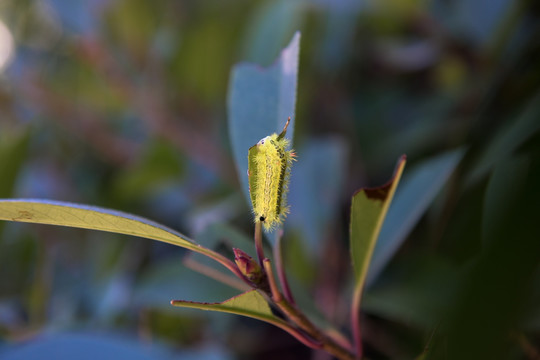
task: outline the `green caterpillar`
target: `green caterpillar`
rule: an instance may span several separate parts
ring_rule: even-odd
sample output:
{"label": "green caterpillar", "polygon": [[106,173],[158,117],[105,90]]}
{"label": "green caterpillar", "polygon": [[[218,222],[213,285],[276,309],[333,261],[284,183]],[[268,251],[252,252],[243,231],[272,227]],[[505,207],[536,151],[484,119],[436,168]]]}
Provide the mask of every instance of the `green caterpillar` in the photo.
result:
{"label": "green caterpillar", "polygon": [[252,203],[255,222],[262,222],[265,231],[270,231],[282,223],[288,212],[286,197],[290,175],[290,170],[292,163],[295,159],[296,155],[293,150],[287,150],[290,144],[288,139],[285,138],[286,131],[290,121],[289,117],[282,131],[279,135],[275,133],[262,139],[255,145],[250,148],[248,154],[248,172],[250,195]]}

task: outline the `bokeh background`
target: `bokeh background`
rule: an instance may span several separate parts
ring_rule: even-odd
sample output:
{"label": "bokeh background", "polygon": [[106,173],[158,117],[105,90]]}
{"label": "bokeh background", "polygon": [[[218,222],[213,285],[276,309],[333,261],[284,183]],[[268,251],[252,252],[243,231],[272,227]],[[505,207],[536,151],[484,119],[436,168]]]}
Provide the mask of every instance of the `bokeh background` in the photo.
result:
{"label": "bokeh background", "polygon": [[[0,5],[0,198],[34,197],[92,204],[142,215],[170,226],[200,242],[229,252],[232,243],[251,248],[251,211],[242,193],[231,152],[227,128],[227,91],[231,67],[243,61],[269,66],[298,29],[302,33],[294,146],[299,156],[291,184],[291,215],[285,231],[287,265],[293,282],[323,314],[347,332],[350,265],[347,250],[350,197],[359,187],[380,185],[388,179],[400,154],[408,154],[407,172],[442,154],[458,151],[461,160],[405,234],[389,262],[366,291],[363,321],[367,355],[373,359],[411,359],[425,352],[426,357],[450,359],[539,359],[540,353],[539,193],[540,127],[540,7],[538,1],[511,0],[364,0],[189,1],[185,0],[1,0]],[[168,305],[172,298],[202,301],[222,301],[238,292],[193,270],[182,249],[147,240],[96,232],[43,226],[0,223],[0,355],[10,359],[41,358],[95,358],[294,359],[325,356],[311,352],[279,329],[235,316],[177,309]],[[412,210],[423,197],[421,192],[409,194]]]}

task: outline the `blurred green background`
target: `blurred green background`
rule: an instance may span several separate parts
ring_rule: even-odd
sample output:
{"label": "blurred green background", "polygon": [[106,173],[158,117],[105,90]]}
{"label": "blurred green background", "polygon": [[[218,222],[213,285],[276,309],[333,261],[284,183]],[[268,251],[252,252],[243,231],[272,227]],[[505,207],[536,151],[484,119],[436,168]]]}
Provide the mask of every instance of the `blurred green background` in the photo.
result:
{"label": "blurred green background", "polygon": [[[402,196],[409,201],[401,214],[414,213],[365,293],[363,322],[367,355],[373,359],[413,359],[427,349],[426,357],[448,359],[538,359],[540,355],[540,189],[540,7],[538,1],[480,0],[364,0],[186,1],[102,0],[4,0],[0,2],[0,198],[31,197],[86,203],[130,212],[164,223],[206,245],[228,252],[233,244],[251,250],[251,214],[239,185],[227,131],[227,91],[231,66],[245,60],[268,67],[297,30],[302,32],[294,146],[298,154],[291,185],[291,213],[285,229],[287,267],[297,292],[313,298],[312,306],[347,333],[351,270],[347,247],[350,197],[357,188],[385,183],[401,153],[408,156],[406,172],[418,169],[442,178],[426,197],[430,184],[411,186]],[[185,251],[168,245],[111,234],[55,227],[0,223],[0,356],[8,359],[41,358],[115,358],[274,359],[325,358],[311,352],[281,330],[230,315],[204,313],[170,307],[171,298],[219,302],[238,292],[189,269],[183,262]],[[447,154],[455,154],[453,166],[438,168]]]}

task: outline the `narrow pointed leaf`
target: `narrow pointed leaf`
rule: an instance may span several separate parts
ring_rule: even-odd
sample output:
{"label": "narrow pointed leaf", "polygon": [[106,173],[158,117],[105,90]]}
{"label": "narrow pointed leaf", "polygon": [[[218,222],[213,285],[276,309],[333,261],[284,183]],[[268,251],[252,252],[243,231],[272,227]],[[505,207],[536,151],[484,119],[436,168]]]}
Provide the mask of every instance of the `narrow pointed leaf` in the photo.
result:
{"label": "narrow pointed leaf", "polygon": [[276,326],[288,332],[307,345],[306,340],[299,332],[288,323],[274,315],[270,307],[264,297],[256,290],[251,290],[220,303],[209,303],[195,302],[180,300],[172,300],[171,304],[178,307],[193,308],[204,310],[235,314],[252,318],[266,322]]}
{"label": "narrow pointed leaf", "polygon": [[403,155],[399,160],[393,176],[389,182],[381,187],[373,188],[364,188],[355,193],[352,199],[351,211],[350,234],[351,257],[352,257],[355,280],[352,303],[351,301],[351,316],[353,335],[355,345],[356,353],[362,355],[362,339],[360,325],[360,306],[363,290],[367,275],[368,270],[375,246],[387,212],[398,184],[406,162],[406,157]]}
{"label": "narrow pointed leaf", "polygon": [[402,180],[386,216],[387,220],[382,227],[379,238],[376,244],[370,264],[366,284],[367,288],[371,285],[394,255],[437,196],[457,167],[464,154],[463,148],[440,154],[421,163],[409,170]]}
{"label": "narrow pointed leaf", "polygon": [[355,291],[360,291],[363,287],[375,245],[378,237],[385,217],[399,181],[406,161],[405,156],[402,156],[398,162],[395,172],[391,180],[386,184],[380,187],[374,188],[365,188],[360,190],[353,196],[351,210],[350,238],[351,244],[351,253],[355,276]]}
{"label": "narrow pointed leaf", "polygon": [[54,225],[97,230],[141,237],[161,241],[189,249],[204,254],[209,254],[211,251],[198,245],[183,235],[169,228],[147,219],[118,211],[85,205],[56,201],[28,199],[0,199],[0,220]]}
{"label": "narrow pointed leaf", "polygon": [[256,290],[251,290],[220,303],[209,303],[195,302],[180,300],[172,300],[171,303],[174,306],[189,308],[194,308],[202,310],[213,311],[228,313],[249,317],[269,323],[286,331],[303,343],[308,346],[315,346],[313,340],[308,339],[295,328],[282,319],[274,315],[265,298]]}
{"label": "narrow pointed leaf", "polygon": [[175,300],[171,301],[171,305],[180,307],[195,308],[203,310],[215,311],[235,314],[249,317],[276,324],[281,323],[286,324],[283,320],[273,315],[270,307],[264,297],[255,290],[251,290],[231,298],[223,302],[217,303],[208,303],[179,300]]}
{"label": "narrow pointed leaf", "polygon": [[263,64],[268,64],[274,59],[281,49],[283,43],[288,40],[290,36],[302,21],[303,16],[306,12],[302,10],[305,4],[300,1],[280,0],[276,0],[259,5],[251,17],[247,27],[248,31],[245,38],[244,49],[245,56],[248,61]]}

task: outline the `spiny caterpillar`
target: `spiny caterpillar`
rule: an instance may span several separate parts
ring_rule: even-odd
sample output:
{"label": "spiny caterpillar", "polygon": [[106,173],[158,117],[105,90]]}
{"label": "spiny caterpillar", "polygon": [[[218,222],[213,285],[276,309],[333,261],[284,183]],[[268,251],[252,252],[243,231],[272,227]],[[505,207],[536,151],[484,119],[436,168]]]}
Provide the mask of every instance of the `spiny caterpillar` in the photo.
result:
{"label": "spiny caterpillar", "polygon": [[288,190],[288,183],[290,175],[290,168],[296,156],[293,150],[286,150],[289,146],[289,140],[285,138],[286,131],[290,121],[289,117],[282,131],[279,135],[275,133],[262,139],[255,145],[250,148],[248,154],[248,172],[250,195],[253,207],[254,218],[255,222],[262,222],[264,227],[265,231],[269,231],[278,225],[280,225],[288,212],[288,207],[286,204],[286,194]]}

